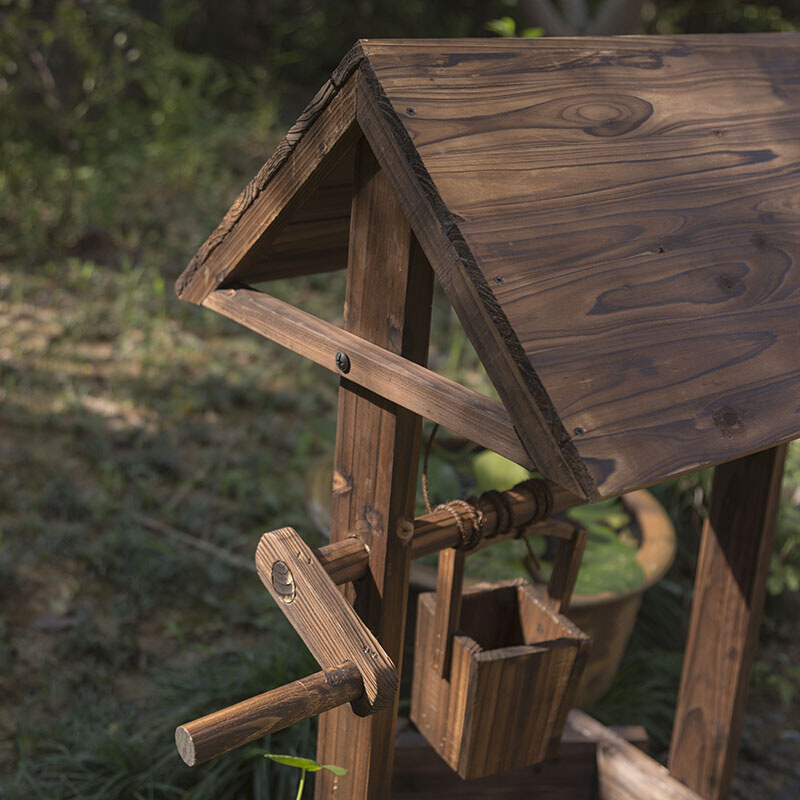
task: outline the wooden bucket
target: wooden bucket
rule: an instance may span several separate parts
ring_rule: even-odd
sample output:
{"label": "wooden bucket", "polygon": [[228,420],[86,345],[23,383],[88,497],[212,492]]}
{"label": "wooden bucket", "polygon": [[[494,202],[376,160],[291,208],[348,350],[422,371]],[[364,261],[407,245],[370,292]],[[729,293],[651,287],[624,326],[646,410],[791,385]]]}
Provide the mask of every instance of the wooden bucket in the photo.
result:
{"label": "wooden bucket", "polygon": [[[545,599],[522,580],[476,587],[463,594],[446,676],[433,657],[441,642],[436,613],[437,594],[427,592],[419,596],[412,693],[411,719],[443,759],[465,779],[482,777],[538,763],[555,752],[588,654],[590,639],[558,611],[567,603],[549,593],[559,584],[565,588],[564,575],[553,574]],[[572,584],[578,568],[574,567],[571,571]]]}

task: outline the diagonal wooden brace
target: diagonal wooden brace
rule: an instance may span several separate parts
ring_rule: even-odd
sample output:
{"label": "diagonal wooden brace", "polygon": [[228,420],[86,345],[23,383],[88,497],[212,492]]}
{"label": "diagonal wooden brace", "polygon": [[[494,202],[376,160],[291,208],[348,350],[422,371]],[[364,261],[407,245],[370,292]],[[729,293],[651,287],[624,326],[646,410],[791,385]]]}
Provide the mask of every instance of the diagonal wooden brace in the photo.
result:
{"label": "diagonal wooden brace", "polygon": [[263,535],[256,551],[256,566],[260,578],[323,669],[337,666],[347,661],[353,662],[360,671],[364,686],[363,694],[351,702],[354,713],[363,716],[391,707],[398,688],[397,669],[377,640],[341,593],[314,554],[293,528],[283,528]]}

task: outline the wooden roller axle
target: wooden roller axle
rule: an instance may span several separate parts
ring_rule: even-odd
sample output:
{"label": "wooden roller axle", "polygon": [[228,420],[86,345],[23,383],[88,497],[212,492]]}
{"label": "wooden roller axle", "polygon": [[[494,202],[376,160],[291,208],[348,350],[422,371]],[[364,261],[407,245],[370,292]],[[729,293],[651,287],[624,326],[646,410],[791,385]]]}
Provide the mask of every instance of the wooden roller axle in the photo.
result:
{"label": "wooden roller axle", "polygon": [[[340,585],[366,576],[369,562],[369,552],[360,539],[353,537],[318,548],[314,553],[333,582]],[[460,533],[453,514],[445,509],[429,513],[414,520],[413,536],[411,540],[412,558],[416,559],[458,545],[460,541]],[[520,492],[513,489],[503,493],[517,525],[522,526],[530,523],[538,510],[535,500],[526,492]],[[480,549],[518,535],[516,529],[501,535],[493,536],[498,522],[496,508],[491,502],[485,500],[478,504],[485,517],[484,538],[475,549]],[[587,502],[550,481],[546,481],[553,500],[551,513],[555,514]]]}
{"label": "wooden roller axle", "polygon": [[353,662],[348,661],[338,666],[327,669],[202,717],[177,728],[174,736],[179,754],[187,765],[193,766],[272,733],[361,697],[364,690],[361,673]]}

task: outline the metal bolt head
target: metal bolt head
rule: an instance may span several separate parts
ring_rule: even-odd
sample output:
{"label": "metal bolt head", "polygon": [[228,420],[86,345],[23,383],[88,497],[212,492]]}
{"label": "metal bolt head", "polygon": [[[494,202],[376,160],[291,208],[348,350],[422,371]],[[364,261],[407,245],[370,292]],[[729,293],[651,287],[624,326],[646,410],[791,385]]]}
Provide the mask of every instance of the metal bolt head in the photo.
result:
{"label": "metal bolt head", "polygon": [[350,360],[347,354],[341,351],[336,354],[336,365],[340,372],[347,374],[350,370],[351,365]]}

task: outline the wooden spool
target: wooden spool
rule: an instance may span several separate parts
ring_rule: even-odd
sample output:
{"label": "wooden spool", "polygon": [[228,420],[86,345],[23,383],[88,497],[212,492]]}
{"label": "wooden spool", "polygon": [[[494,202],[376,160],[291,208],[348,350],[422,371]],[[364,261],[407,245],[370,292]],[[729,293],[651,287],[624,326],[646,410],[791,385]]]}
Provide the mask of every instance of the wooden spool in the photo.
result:
{"label": "wooden spool", "polygon": [[569,603],[587,533],[564,523],[554,523],[546,532],[562,538],[554,570],[544,598],[534,587],[521,580],[476,587],[461,595],[460,588],[463,554],[455,551],[441,553],[438,592],[419,595],[412,696],[411,718],[437,752],[464,779],[483,777],[540,762],[555,751],[589,651],[590,639],[559,612]]}

